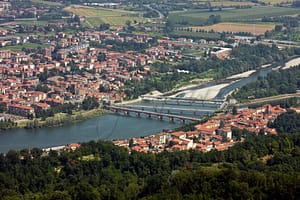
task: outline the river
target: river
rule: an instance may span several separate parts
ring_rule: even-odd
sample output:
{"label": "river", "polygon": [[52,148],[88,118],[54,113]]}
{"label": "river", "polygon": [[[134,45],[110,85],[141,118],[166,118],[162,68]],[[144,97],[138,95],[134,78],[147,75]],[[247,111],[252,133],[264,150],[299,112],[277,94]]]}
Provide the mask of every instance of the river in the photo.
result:
{"label": "river", "polygon": [[133,137],[138,137],[157,133],[165,129],[173,129],[180,126],[180,123],[170,123],[166,121],[160,121],[155,119],[151,119],[131,117],[126,117],[121,115],[107,114],[108,115],[98,116],[98,117],[81,122],[53,128],[29,129],[16,129],[0,132],[0,152],[4,153],[11,149],[18,150],[26,148],[30,149],[36,147],[43,148],[47,147],[64,145],[76,142],[83,142],[93,140],[100,140],[123,139]]}
{"label": "river", "polygon": [[[149,135],[157,133],[165,129],[173,129],[182,125],[179,122],[171,123],[166,120],[161,121],[156,119],[152,119],[132,117],[128,117],[112,114],[108,114],[101,116],[78,123],[71,124],[60,127],[35,129],[16,129],[0,132],[0,152],[4,153],[11,149],[18,150],[26,148],[30,149],[35,147],[44,148],[54,146],[58,146],[76,142],[87,142],[85,141],[104,139],[102,140],[123,139],[133,137],[137,137]],[[260,76],[265,76],[273,70],[270,68],[263,68],[252,74],[250,76],[234,82],[227,86],[221,89],[215,99],[222,99],[233,90],[247,84],[248,83],[255,80]],[[191,107],[200,110],[196,115],[204,114],[213,112],[216,108],[209,105],[203,105],[199,107]],[[141,102],[135,104],[140,105],[154,106],[158,109],[171,105],[157,104],[153,104],[153,102]],[[202,86],[195,89],[204,88]],[[206,87],[211,86],[209,83]]]}

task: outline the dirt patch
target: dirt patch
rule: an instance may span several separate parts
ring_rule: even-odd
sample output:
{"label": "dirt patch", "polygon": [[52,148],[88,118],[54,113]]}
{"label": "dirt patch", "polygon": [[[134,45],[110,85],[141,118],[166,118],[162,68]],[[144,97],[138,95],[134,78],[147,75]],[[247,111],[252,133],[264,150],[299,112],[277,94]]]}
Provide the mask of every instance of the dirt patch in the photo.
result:
{"label": "dirt patch", "polygon": [[217,32],[231,32],[235,33],[240,32],[249,32],[253,34],[254,35],[260,35],[265,33],[266,31],[274,29],[275,25],[271,24],[253,24],[235,23],[221,23],[217,24],[208,26],[204,26],[190,27],[194,30],[204,30],[209,31],[213,30]]}

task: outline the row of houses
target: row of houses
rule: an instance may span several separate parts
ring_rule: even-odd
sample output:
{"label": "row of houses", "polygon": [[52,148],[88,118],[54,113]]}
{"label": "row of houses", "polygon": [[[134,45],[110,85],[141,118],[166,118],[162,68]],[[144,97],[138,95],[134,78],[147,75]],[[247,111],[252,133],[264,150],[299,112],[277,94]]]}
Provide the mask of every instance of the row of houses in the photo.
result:
{"label": "row of houses", "polygon": [[277,134],[276,130],[268,127],[267,124],[275,120],[278,116],[287,111],[279,106],[263,105],[265,106],[255,109],[246,109],[240,110],[235,114],[230,113],[218,115],[213,117],[208,121],[202,124],[195,125],[195,130],[193,131],[162,132],[154,135],[138,138],[134,138],[123,140],[117,140],[112,142],[116,145],[121,146],[129,149],[129,151],[138,151],[148,153],[148,152],[157,153],[165,151],[171,151],[171,152],[191,149],[205,152],[213,150],[225,150],[237,143],[244,141],[234,137],[232,133],[232,128],[236,128],[242,130],[247,130],[253,134]]}

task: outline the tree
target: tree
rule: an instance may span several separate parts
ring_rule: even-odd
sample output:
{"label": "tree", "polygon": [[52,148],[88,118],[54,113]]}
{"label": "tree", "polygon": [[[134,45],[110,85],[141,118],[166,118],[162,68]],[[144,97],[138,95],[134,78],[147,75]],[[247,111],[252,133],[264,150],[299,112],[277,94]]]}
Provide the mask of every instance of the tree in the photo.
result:
{"label": "tree", "polygon": [[100,62],[102,62],[106,60],[106,54],[103,53],[99,53],[97,57],[97,60]]}
{"label": "tree", "polygon": [[90,184],[86,183],[83,182],[76,186],[73,197],[73,199],[78,200],[100,200],[100,195],[96,188],[92,187]]}
{"label": "tree", "polygon": [[165,25],[165,30],[164,28],[165,32],[165,33],[169,33],[173,31],[174,29],[174,22],[168,19]]}
{"label": "tree", "polygon": [[134,145],[134,143],[133,138],[130,138],[129,143],[129,147],[133,147]]}
{"label": "tree", "polygon": [[46,85],[48,84],[38,84],[36,88],[36,91],[41,91],[46,93],[50,91],[51,89]]}
{"label": "tree", "polygon": [[3,113],[7,111],[7,108],[5,103],[0,103],[0,113]]}
{"label": "tree", "polygon": [[282,31],[283,26],[281,25],[276,25],[274,30],[277,32],[278,32]]}
{"label": "tree", "polygon": [[82,104],[82,108],[85,110],[89,110],[99,107],[99,103],[97,99],[95,97],[91,97],[89,96],[83,100]]}
{"label": "tree", "polygon": [[104,24],[100,24],[99,29],[100,31],[104,31],[109,29],[110,28],[110,24],[106,23],[102,23]]}
{"label": "tree", "polygon": [[238,111],[236,106],[233,106],[232,110],[232,114],[235,115],[237,114],[237,110]]}

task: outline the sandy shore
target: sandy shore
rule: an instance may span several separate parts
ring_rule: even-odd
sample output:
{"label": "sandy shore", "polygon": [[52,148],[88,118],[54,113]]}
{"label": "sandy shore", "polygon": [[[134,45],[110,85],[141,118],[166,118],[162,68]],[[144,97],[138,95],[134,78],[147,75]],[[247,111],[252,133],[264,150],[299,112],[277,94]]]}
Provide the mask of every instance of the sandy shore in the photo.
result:
{"label": "sandy shore", "polygon": [[172,97],[176,97],[177,96],[191,98],[203,99],[207,100],[212,99],[219,93],[221,89],[229,85],[229,83],[225,83],[227,84],[220,84],[213,86],[208,87],[196,90],[186,90],[182,92],[180,92],[174,95],[172,95]]}
{"label": "sandy shore", "polygon": [[291,60],[286,63],[284,67],[281,68],[283,69],[288,69],[292,67],[294,67],[300,64],[300,57],[298,58],[296,58]]}
{"label": "sandy shore", "polygon": [[255,70],[251,70],[238,74],[236,74],[226,78],[227,79],[231,79],[244,78],[248,77],[253,73],[257,71]]}

